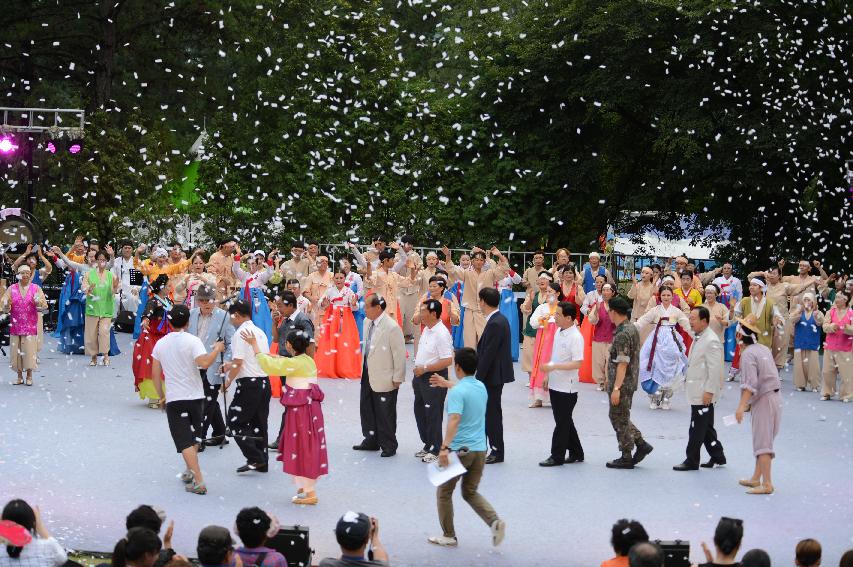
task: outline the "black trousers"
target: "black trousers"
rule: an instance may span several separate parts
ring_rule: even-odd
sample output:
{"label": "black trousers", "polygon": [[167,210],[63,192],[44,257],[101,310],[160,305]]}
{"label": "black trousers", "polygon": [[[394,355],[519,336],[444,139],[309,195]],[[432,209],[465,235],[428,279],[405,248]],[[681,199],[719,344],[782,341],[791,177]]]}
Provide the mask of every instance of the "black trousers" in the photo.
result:
{"label": "black trousers", "polygon": [[578,399],[578,393],[567,393],[549,389],[552,410],[555,422],[555,427],[552,435],[551,452],[551,458],[556,462],[565,462],[567,451],[569,456],[580,459],[584,459],[584,452],[573,419],[573,411]]}
{"label": "black trousers", "polygon": [[269,406],[271,395],[269,380],[267,376],[241,378],[236,380],[237,385],[234,396],[229,408],[228,421],[236,442],[249,464],[268,464],[268,454],[267,445]]}
{"label": "black trousers", "polygon": [[210,384],[207,378],[207,369],[200,369],[200,372],[204,387],[205,395],[205,400],[201,436],[203,438],[208,438],[208,430],[212,427],[212,437],[223,436],[226,431],[223,415],[218,401],[218,397],[221,390],[221,385],[215,384]]}
{"label": "black trousers", "polygon": [[[419,434],[426,451],[438,455],[442,442],[443,435],[442,426],[445,399],[447,394],[447,388],[429,386],[429,378],[433,373],[431,372],[415,377],[413,381],[414,399],[414,413]],[[445,369],[436,373],[447,379],[449,370]]]}
{"label": "black trousers", "polygon": [[363,440],[363,445],[367,447],[376,448],[392,453],[398,450],[398,442],[396,438],[397,418],[397,408],[398,390],[394,389],[388,392],[376,392],[371,389],[369,381],[369,373],[366,363],[363,367],[360,389],[360,415]]}
{"label": "black trousers", "polygon": [[486,432],[491,452],[497,457],[503,458],[504,454],[504,447],[501,400],[503,384],[496,386],[486,386],[488,395],[486,413]]}
{"label": "black trousers", "polygon": [[722,444],[718,440],[714,425],[714,404],[706,406],[700,405],[691,405],[691,423],[686,454],[686,461],[695,465],[700,464],[700,452],[703,444],[711,457],[718,459],[724,458],[724,452]]}

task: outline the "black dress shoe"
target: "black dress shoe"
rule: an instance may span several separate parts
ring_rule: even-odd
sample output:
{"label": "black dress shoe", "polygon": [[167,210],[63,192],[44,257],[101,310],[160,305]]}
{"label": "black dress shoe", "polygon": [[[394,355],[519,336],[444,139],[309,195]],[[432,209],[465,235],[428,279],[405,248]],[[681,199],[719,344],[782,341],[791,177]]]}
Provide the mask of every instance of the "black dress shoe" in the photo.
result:
{"label": "black dress shoe", "polygon": [[634,469],[634,463],[632,457],[623,457],[618,458],[612,461],[607,462],[606,465],[607,468],[618,469]]}
{"label": "black dress shoe", "polygon": [[724,457],[718,459],[713,457],[711,457],[707,462],[700,465],[703,468],[714,468],[715,465],[722,466],[726,465],[727,461]]}
{"label": "black dress shoe", "polygon": [[247,463],[236,470],[237,473],[242,473],[246,472],[253,471],[264,473],[268,472],[268,464],[263,464]]}
{"label": "black dress shoe", "polygon": [[633,464],[635,465],[641,462],[647,455],[653,451],[654,447],[644,440],[643,444],[637,447],[632,459]]}
{"label": "black dress shoe", "polygon": [[206,447],[206,442],[203,442],[197,445],[197,453],[199,453],[204,452],[204,451]]}
{"label": "black dress shoe", "polygon": [[492,453],[487,456],[485,460],[485,464],[491,464],[500,463],[504,462],[504,458],[503,456],[499,456],[494,453]]}
{"label": "black dress shoe", "polygon": [[228,439],[224,435],[220,436],[213,437],[204,441],[203,444],[206,446],[222,446],[226,445],[230,443]]}
{"label": "black dress shoe", "polygon": [[380,455],[382,457],[391,457],[395,456],[396,452],[397,451],[387,451],[383,450]]}
{"label": "black dress shoe", "polygon": [[585,456],[582,455],[578,456],[569,456],[569,457],[565,462],[569,464],[578,463],[584,462],[584,457]]}
{"label": "black dress shoe", "polygon": [[673,470],[678,471],[694,471],[699,470],[699,465],[694,464],[687,462],[689,461],[685,461],[678,465],[673,466]]}
{"label": "black dress shoe", "polygon": [[549,467],[560,466],[564,464],[562,461],[558,461],[554,459],[552,458],[554,457],[548,457],[547,459],[539,463],[539,466],[544,467]]}
{"label": "black dress shoe", "polygon": [[380,450],[380,446],[375,446],[362,442],[361,444],[355,445],[351,448],[354,450],[359,451],[376,451]]}

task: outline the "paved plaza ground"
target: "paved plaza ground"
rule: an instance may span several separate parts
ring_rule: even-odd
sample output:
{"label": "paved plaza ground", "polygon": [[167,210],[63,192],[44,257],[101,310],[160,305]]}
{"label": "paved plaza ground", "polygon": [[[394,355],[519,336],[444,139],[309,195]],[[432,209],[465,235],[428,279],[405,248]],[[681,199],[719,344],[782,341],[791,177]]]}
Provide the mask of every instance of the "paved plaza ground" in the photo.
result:
{"label": "paved plaza ground", "polygon": [[[793,565],[793,549],[799,538],[814,537],[824,544],[824,565],[836,565],[842,552],[853,547],[853,404],[818,401],[818,394],[792,392],[789,371],[783,374],[784,411],[774,467],[775,495],[747,496],[736,480],[750,475],[753,465],[749,425],[723,427],[722,416],[733,414],[739,394],[736,383],[727,383],[717,411],[718,429],[728,457],[728,467],[677,474],[670,468],[683,460],[690,411],[682,391],[670,411],[651,411],[641,393],[634,396],[634,421],[656,450],[634,471],[608,470],[603,464],[618,455],[615,436],[607,418],[607,398],[590,385],[583,385],[574,415],[587,456],[585,463],[545,469],[537,463],[547,456],[553,423],[550,409],[527,409],[525,375],[516,367],[517,381],[505,387],[503,399],[507,462],[487,467],[480,489],[508,524],[506,541],[500,548],[492,548],[488,529],[456,493],[457,550],[431,547],[425,538],[439,533],[433,487],[427,482],[425,466],[412,456],[420,447],[412,411],[413,394],[409,383],[401,389],[398,409],[400,450],[394,459],[350,450],[360,439],[357,381],[322,380],[331,474],[318,483],[320,502],[317,507],[296,507],[289,502],[295,488],[276,462],[269,473],[237,475],[234,470],[244,462],[236,444],[202,453],[201,462],[209,490],[206,496],[187,494],[177,476],[183,467],[170,438],[164,412],[148,409],[134,392],[130,362],[131,342],[128,335],[118,335],[123,354],[114,358],[110,368],[88,368],[88,357],[57,355],[53,339],[47,339],[34,388],[11,386],[12,374],[4,361],[0,378],[0,501],[19,496],[40,506],[51,530],[67,548],[108,551],[124,533],[124,516],[141,502],[162,507],[175,522],[176,551],[195,557],[195,538],[204,525],[217,524],[231,528],[239,508],[258,505],[276,514],[283,524],[309,525],[311,543],[320,557],[339,553],[332,533],[337,518],[347,510],[363,511],[380,519],[382,538],[395,565],[449,565],[518,566],[545,564],[592,566],[611,556],[609,529],[616,518],[629,517],[641,521],[653,538],[690,540],[692,560],[701,560],[700,541],[710,542],[719,516],[741,517],[745,523],[744,550],[758,546],[769,551],[776,565]],[[282,412],[274,399],[269,428],[276,429]]]}

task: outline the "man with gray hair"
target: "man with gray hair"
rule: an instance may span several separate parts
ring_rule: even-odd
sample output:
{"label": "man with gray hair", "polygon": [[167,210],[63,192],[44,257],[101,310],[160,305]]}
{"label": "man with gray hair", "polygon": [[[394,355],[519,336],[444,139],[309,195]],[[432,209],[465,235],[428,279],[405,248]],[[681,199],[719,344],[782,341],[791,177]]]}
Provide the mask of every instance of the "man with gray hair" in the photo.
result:
{"label": "man with gray hair", "polygon": [[583,278],[582,281],[584,292],[587,294],[595,289],[595,278],[598,276],[605,276],[606,282],[615,287],[615,281],[610,271],[601,264],[599,253],[595,251],[589,254],[589,262],[585,264],[582,273]]}
{"label": "man with gray hair", "polygon": [[629,567],[664,567],[664,555],[662,550],[657,544],[649,542],[640,542],[632,546],[628,555],[628,561]]}

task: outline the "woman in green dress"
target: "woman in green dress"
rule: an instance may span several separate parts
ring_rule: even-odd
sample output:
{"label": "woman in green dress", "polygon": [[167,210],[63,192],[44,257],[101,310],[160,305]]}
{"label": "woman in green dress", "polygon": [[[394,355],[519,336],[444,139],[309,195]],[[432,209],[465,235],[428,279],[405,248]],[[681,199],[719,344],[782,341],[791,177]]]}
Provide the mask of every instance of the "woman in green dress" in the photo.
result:
{"label": "woman in green dress", "polygon": [[115,308],[114,295],[121,283],[107,267],[109,260],[107,253],[100,250],[96,255],[96,267],[88,271],[84,280],[84,286],[86,293],[84,336],[85,354],[91,357],[90,366],[96,366],[99,353],[103,355],[103,365],[108,366],[109,362],[110,340],[110,331]]}

